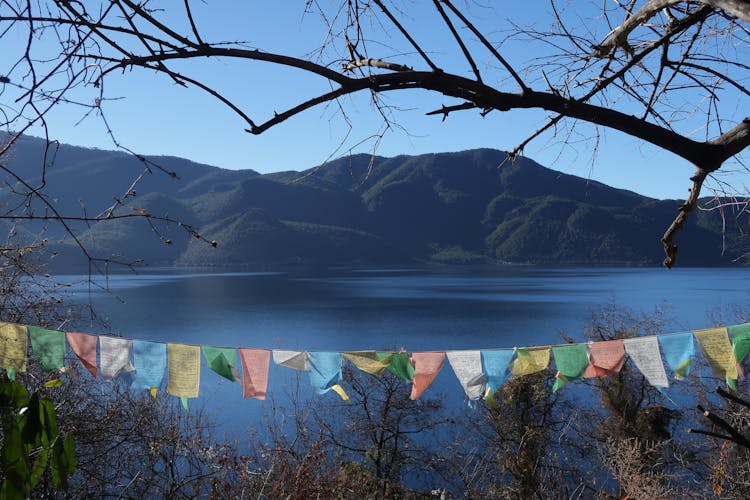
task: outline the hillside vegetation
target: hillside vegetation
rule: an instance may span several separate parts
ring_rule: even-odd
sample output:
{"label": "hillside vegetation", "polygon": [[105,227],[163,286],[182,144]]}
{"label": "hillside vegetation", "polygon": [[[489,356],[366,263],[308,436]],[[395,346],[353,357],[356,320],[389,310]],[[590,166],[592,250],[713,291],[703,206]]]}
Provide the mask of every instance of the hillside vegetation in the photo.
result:
{"label": "hillside vegetation", "polygon": [[[232,171],[171,157],[149,157],[152,162],[177,174],[177,180],[157,171],[145,176],[117,213],[144,212],[177,220],[196,228],[203,237],[218,242],[215,248],[191,237],[176,224],[155,223],[154,228],[136,218],[77,228],[94,253],[126,260],[140,259],[149,265],[226,265],[269,266],[289,264],[331,265],[430,262],[497,262],[523,264],[657,265],[663,257],[659,238],[676,213],[681,201],[652,199],[585,179],[552,171],[525,157],[510,163],[501,151],[481,149],[469,151],[388,158],[354,155],[308,170],[262,175],[252,170]],[[121,198],[144,165],[128,154],[61,145],[46,175],[47,191],[60,214],[97,215]],[[689,221],[681,236],[680,261],[682,265],[728,265],[749,249],[735,218],[723,222],[719,211],[703,211]],[[43,141],[25,136],[13,150],[9,166],[33,183],[38,180]],[[55,241],[65,236],[48,224],[24,225],[24,230]],[[59,264],[71,265],[78,257],[70,240],[56,244]],[[0,204],[10,206],[18,202],[11,189],[3,189]]]}

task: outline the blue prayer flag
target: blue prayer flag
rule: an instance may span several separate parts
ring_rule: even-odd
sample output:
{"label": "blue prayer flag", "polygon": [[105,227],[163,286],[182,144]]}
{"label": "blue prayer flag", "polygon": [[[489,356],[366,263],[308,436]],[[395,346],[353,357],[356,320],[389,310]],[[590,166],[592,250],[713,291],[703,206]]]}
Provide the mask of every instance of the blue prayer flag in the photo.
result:
{"label": "blue prayer flag", "polygon": [[509,368],[515,354],[514,349],[503,349],[499,350],[481,350],[483,370],[487,377],[487,389],[494,393],[507,381],[511,373]]}
{"label": "blue prayer flag", "polygon": [[343,379],[342,370],[341,353],[337,352],[311,352],[309,361],[310,369],[310,380],[313,387],[319,395],[328,391],[335,385],[340,383]]}
{"label": "blue prayer flag", "polygon": [[167,365],[167,357],[166,344],[163,343],[134,340],[133,345],[134,366],[136,371],[134,383],[135,387],[149,388],[158,387],[161,385]]}
{"label": "blue prayer flag", "polygon": [[686,377],[689,373],[695,352],[694,343],[694,338],[691,332],[674,334],[659,336],[659,342],[664,356],[669,366],[673,371],[676,379],[681,379]]}

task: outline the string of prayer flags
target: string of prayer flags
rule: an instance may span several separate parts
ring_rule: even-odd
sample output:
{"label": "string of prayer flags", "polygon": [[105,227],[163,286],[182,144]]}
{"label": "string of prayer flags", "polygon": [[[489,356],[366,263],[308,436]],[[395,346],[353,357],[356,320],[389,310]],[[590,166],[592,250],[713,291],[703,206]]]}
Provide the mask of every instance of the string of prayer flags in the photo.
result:
{"label": "string of prayer flags", "polygon": [[237,369],[237,349],[233,348],[206,346],[202,346],[201,348],[208,367],[216,373],[234,383],[239,377],[239,373]]}
{"label": "string of prayer flags", "polygon": [[732,342],[733,351],[737,365],[738,375],[740,379],[744,378],[744,374],[741,365],[750,350],[750,324],[743,325],[737,325],[728,327]]}
{"label": "string of prayer flags", "polygon": [[482,369],[482,359],[480,350],[473,350],[469,351],[451,351],[445,352],[448,360],[465,393],[469,400],[476,400],[483,396],[487,378]]}
{"label": "string of prayer flags", "polygon": [[649,383],[653,386],[660,387],[669,387],[669,383],[660,352],[657,337],[641,337],[626,339],[623,340],[625,351],[630,358]]}
{"label": "string of prayer flags", "polygon": [[625,361],[625,354],[623,340],[611,340],[609,341],[594,342],[589,344],[589,364],[584,374],[584,378],[604,377],[619,372],[623,366]]}
{"label": "string of prayer flags", "polygon": [[130,360],[132,352],[132,340],[118,337],[99,336],[100,356],[100,374],[103,380],[112,380],[119,375],[127,373],[131,373],[135,369]]}
{"label": "string of prayer flags", "polygon": [[29,325],[28,330],[31,341],[32,349],[36,356],[41,367],[44,372],[52,372],[57,371],[63,368],[66,349],[65,333],[57,330],[50,330]]}
{"label": "string of prayer flags", "polygon": [[149,389],[154,397],[163,380],[165,371],[167,367],[167,347],[165,343],[136,340],[133,343],[133,355],[135,371],[135,379],[133,383],[135,387]]}
{"label": "string of prayer flags", "polygon": [[387,369],[389,372],[404,382],[412,382],[415,375],[415,369],[407,352],[382,352],[378,351],[376,354],[376,359],[383,361],[390,359]]}
{"label": "string of prayer flags", "polygon": [[737,364],[727,332],[727,328],[714,328],[712,329],[697,330],[693,332],[712,370],[716,377],[726,379],[731,388],[736,389],[734,382],[738,377]]}
{"label": "string of prayer flags", "polygon": [[628,357],[651,385],[661,388],[670,386],[663,358],[678,380],[689,374],[695,354],[696,339],[715,376],[726,379],[729,386],[736,390],[738,380],[744,376],[741,364],[750,355],[750,324],[700,330],[690,332],[598,342],[502,349],[419,352],[366,350],[345,352],[249,349],[152,342],[74,332],[68,332],[0,322],[0,365],[11,379],[26,369],[29,340],[42,370],[49,372],[62,369],[65,361],[66,341],[85,368],[95,377],[111,380],[125,373],[134,373],[133,386],[150,389],[155,398],[167,371],[167,391],[180,398],[186,409],[188,398],[199,397],[201,351],[209,369],[232,381],[239,381],[238,358],[242,366],[243,397],[266,399],[271,353],[276,364],[301,371],[308,371],[312,387],[320,394],[333,390],[347,401],[348,397],[341,385],[343,380],[342,363],[344,358],[366,373],[381,375],[387,370],[401,380],[412,383],[410,398],[415,401],[433,382],[447,358],[467,398],[471,401],[484,397],[491,405],[495,394],[509,377],[529,375],[547,369],[552,354],[556,365],[554,392],[570,381],[585,377],[600,377],[619,372]]}
{"label": "string of prayer flags", "polygon": [[69,345],[82,364],[92,375],[95,379],[97,376],[97,361],[96,357],[98,336],[89,334],[74,332],[66,332],[66,337]]}
{"label": "string of prayer flags", "polygon": [[11,380],[15,379],[15,373],[26,371],[27,356],[28,348],[28,336],[26,326],[22,325],[7,323],[0,323],[0,368],[4,368]]}
{"label": "string of prayer flags", "polygon": [[264,349],[258,349],[240,348],[239,352],[241,360],[243,372],[243,396],[245,399],[250,398],[254,398],[265,401],[268,382],[268,376],[271,352]]}
{"label": "string of prayer flags", "polygon": [[498,350],[481,350],[482,362],[483,370],[487,378],[487,392],[484,397],[491,396],[504,384],[511,375],[510,366],[516,353],[514,349],[500,349]]}
{"label": "string of prayer flags", "polygon": [[342,360],[341,353],[337,352],[311,352],[309,358],[309,363],[310,369],[309,373],[312,386],[318,394],[323,394],[332,389],[344,400],[349,399],[339,384],[343,381],[342,368]]}
{"label": "string of prayer flags", "polygon": [[309,371],[310,369],[308,352],[304,351],[276,350],[273,350],[273,359],[276,364],[301,371]]}
{"label": "string of prayer flags", "polygon": [[358,369],[370,374],[380,376],[386,370],[393,360],[394,353],[383,353],[386,354],[382,359],[378,358],[376,350],[368,350],[366,351],[362,351],[342,352],[342,355]]}
{"label": "string of prayer flags", "polygon": [[556,346],[552,347],[552,351],[557,369],[553,391],[554,393],[565,384],[571,381],[581,378],[589,365],[589,358],[588,349],[586,344],[567,344],[569,345]]}
{"label": "string of prayer flags", "polygon": [[412,389],[410,397],[411,400],[416,400],[433,381],[443,366],[445,356],[445,352],[415,352],[411,354],[414,367],[414,372]]}
{"label": "string of prayer flags", "polygon": [[529,375],[546,369],[549,365],[551,348],[548,346],[544,347],[516,348],[516,357],[511,366],[511,373],[515,376],[520,376]]}
{"label": "string of prayer flags", "polygon": [[694,338],[692,333],[688,332],[658,337],[659,341],[664,357],[677,380],[684,379],[689,374],[695,353],[694,346]]}
{"label": "string of prayer flags", "polygon": [[187,406],[187,398],[193,398],[198,397],[200,380],[200,347],[195,345],[168,343],[167,348],[168,380],[168,385],[167,389],[170,394],[182,398],[183,406]]}

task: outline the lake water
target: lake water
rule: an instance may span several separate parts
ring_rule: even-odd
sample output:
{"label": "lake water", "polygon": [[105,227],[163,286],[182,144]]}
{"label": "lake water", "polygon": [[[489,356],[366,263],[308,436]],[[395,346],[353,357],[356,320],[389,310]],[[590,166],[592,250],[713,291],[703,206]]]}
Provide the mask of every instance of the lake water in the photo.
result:
{"label": "lake water", "polygon": [[[404,348],[410,351],[491,348],[553,344],[561,342],[560,331],[583,340],[582,330],[592,309],[613,301],[636,311],[652,311],[656,308],[669,307],[674,320],[663,334],[715,325],[706,312],[712,310],[730,313],[733,307],[749,304],[750,269],[738,268],[685,269],[637,268],[554,268],[492,267],[488,268],[342,269],[309,272],[299,270],[275,273],[213,273],[184,270],[157,270],[140,274],[113,275],[109,277],[110,293],[95,290],[90,298],[99,314],[110,321],[111,331],[128,338],[220,346],[342,351],[346,350]],[[202,367],[201,401],[233,415],[228,424],[236,429],[252,426],[264,403],[256,400],[243,401],[239,384],[232,384]],[[452,404],[462,399],[462,391],[447,363],[431,390],[445,392]],[[293,370],[272,365],[269,377],[269,394],[283,394],[293,380]],[[82,284],[71,287],[76,301],[88,301],[87,287]],[[736,317],[727,314],[725,324],[737,323]],[[320,397],[337,398],[331,393]]]}

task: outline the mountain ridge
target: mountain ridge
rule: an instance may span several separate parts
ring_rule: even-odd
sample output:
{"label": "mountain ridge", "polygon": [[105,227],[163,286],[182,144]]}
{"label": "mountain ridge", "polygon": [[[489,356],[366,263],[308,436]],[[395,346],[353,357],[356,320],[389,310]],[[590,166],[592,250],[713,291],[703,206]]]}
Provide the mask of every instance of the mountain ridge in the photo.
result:
{"label": "mountain ridge", "polygon": [[[129,194],[128,187],[147,165],[129,154],[61,145],[47,170],[45,193],[59,211],[66,214],[99,214],[118,201],[117,214],[145,212],[178,220],[196,229],[203,238],[219,242],[216,248],[189,236],[178,224],[128,219],[74,227],[97,254],[124,260],[142,259],[150,265],[265,266],[292,264],[328,265],[407,264],[418,262],[490,262],[567,265],[657,265],[663,257],[659,238],[674,217],[681,200],[659,200],[546,168],[524,156],[510,161],[502,150],[485,149],[387,158],[361,154],[342,158],[304,170],[261,174],[253,170],[232,171],[173,157],[146,157],[166,170],[176,172],[179,181],[159,172],[147,173]],[[730,228],[722,234],[724,222],[716,211],[699,211],[691,217],[680,235],[682,265],[729,265],[748,251],[748,242]],[[38,182],[43,140],[22,136],[5,162],[30,183]],[[69,266],[76,251],[69,240],[51,244],[62,256],[59,260]],[[52,242],[64,236],[53,229],[31,224],[26,229],[31,233],[43,232]],[[10,189],[2,189],[0,204],[13,207],[14,195]]]}

